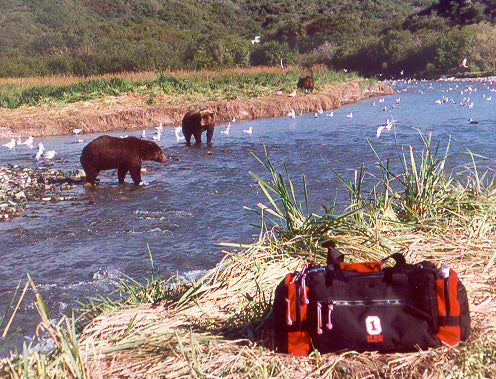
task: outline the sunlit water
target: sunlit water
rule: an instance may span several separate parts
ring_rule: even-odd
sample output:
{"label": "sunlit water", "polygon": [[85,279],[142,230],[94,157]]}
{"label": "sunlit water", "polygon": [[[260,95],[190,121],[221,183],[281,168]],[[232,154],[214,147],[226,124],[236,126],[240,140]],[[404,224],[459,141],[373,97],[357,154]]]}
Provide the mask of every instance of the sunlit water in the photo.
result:
{"label": "sunlit water", "polygon": [[[222,258],[222,242],[251,243],[258,238],[261,217],[245,208],[256,208],[259,202],[268,203],[250,171],[267,180],[269,174],[253,156],[264,157],[264,145],[277,169],[283,173],[286,168],[301,194],[302,174],[306,178],[310,200],[310,211],[321,215],[323,205],[330,206],[337,199],[338,208],[345,204],[347,193],[329,167],[335,170],[347,180],[351,180],[354,173],[364,162],[370,184],[376,183],[376,157],[373,150],[383,159],[390,158],[395,165],[399,154],[411,145],[417,153],[422,145],[418,131],[431,133],[434,141],[441,141],[442,152],[451,138],[450,167],[471,162],[466,150],[495,159],[494,128],[496,96],[493,83],[453,82],[394,83],[397,95],[372,99],[336,110],[322,114],[314,114],[248,122],[233,122],[229,136],[222,134],[223,124],[217,126],[212,147],[191,148],[177,141],[172,130],[166,130],[159,144],[170,159],[166,166],[148,162],[143,165],[150,172],[142,177],[149,185],[134,187],[128,175],[125,186],[117,186],[117,177],[106,171],[100,174],[101,183],[97,191],[87,191],[81,185],[65,193],[74,200],[56,203],[36,202],[20,217],[0,224],[0,315],[4,313],[19,282],[23,287],[28,272],[48,305],[52,318],[58,318],[62,312],[70,315],[72,307],[89,296],[108,295],[115,289],[115,281],[126,275],[143,283],[150,275],[151,265],[149,249],[162,278],[178,275],[191,279],[199,277]],[[76,143],[75,136],[36,139],[48,149],[55,149],[65,161],[56,161],[53,168],[69,172],[80,168],[79,157],[83,146],[99,135],[83,135],[85,143]],[[21,305],[11,329],[23,328],[13,344],[19,348],[28,340],[39,320],[31,295]],[[35,168],[34,150],[22,146],[11,151],[1,147],[0,165],[14,164]],[[394,127],[377,138],[376,129],[388,119],[396,120]],[[468,123],[469,118],[479,121],[476,125]],[[252,126],[252,135],[242,132]],[[495,167],[490,160],[485,166]],[[140,136],[140,131],[129,134]]]}

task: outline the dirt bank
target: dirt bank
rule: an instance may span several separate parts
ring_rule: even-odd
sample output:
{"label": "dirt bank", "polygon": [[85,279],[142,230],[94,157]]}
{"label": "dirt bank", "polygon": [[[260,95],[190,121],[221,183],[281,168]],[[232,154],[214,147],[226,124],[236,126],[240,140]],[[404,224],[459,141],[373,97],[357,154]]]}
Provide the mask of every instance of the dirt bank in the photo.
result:
{"label": "dirt bank", "polygon": [[155,105],[146,105],[149,99],[133,95],[102,99],[61,106],[55,105],[22,108],[14,110],[0,109],[0,138],[9,138],[14,137],[68,135],[75,128],[82,129],[84,133],[90,133],[150,129],[162,123],[165,128],[179,125],[184,114],[190,109],[203,107],[215,110],[217,124],[235,119],[241,121],[285,116],[293,108],[297,114],[313,113],[320,108],[325,111],[338,108],[343,105],[352,103],[376,96],[393,95],[393,90],[379,81],[367,88],[357,82],[349,82],[335,85],[317,93],[306,95],[299,92],[294,98],[287,94],[260,98],[226,100],[201,104]]}

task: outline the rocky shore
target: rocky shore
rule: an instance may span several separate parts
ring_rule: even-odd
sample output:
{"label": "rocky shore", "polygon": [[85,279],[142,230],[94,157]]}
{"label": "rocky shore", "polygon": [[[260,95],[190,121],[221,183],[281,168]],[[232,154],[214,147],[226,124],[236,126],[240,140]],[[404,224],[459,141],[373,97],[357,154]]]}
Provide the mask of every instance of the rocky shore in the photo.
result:
{"label": "rocky shore", "polygon": [[0,167],[0,221],[5,221],[17,216],[28,207],[31,201],[41,201],[54,202],[71,200],[70,197],[65,196],[64,192],[83,182],[84,178],[84,172],[78,171],[67,173],[60,171],[53,171],[48,167],[44,167],[32,169],[16,166],[9,166],[5,167]]}

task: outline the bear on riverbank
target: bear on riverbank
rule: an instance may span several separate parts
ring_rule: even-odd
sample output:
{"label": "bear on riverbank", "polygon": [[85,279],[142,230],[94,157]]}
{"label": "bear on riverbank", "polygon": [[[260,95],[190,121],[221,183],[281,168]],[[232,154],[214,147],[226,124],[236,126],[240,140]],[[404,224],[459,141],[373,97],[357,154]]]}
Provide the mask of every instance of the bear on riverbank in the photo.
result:
{"label": "bear on riverbank", "polygon": [[314,87],[315,85],[314,80],[313,78],[309,76],[305,76],[300,78],[297,84],[297,88],[300,88],[305,90],[305,93],[313,92]]}
{"label": "bear on riverbank", "polygon": [[81,154],[80,161],[86,174],[86,182],[95,187],[96,178],[101,170],[117,169],[119,184],[123,184],[128,170],[135,185],[141,184],[141,162],[147,160],[164,163],[168,160],[159,145],[152,141],[148,141],[133,137],[120,138],[104,135],[97,138],[84,147]]}

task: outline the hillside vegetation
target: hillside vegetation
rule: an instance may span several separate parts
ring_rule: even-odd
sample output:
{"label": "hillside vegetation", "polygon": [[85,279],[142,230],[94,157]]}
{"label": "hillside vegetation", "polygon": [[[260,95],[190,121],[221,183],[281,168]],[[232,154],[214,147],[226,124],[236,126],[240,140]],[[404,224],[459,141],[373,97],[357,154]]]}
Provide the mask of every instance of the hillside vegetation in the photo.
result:
{"label": "hillside vegetation", "polygon": [[[194,70],[252,66],[256,65],[327,64],[330,68],[352,70],[368,76],[433,76],[443,74],[493,72],[496,64],[496,29],[494,23],[496,1],[401,0],[386,0],[353,2],[348,0],[273,1],[261,0],[175,0],[167,1],[145,0],[0,0],[0,77],[44,76],[57,74],[92,75],[130,71]],[[251,43],[257,35],[261,37],[259,42]],[[468,58],[465,66],[460,65],[464,58]]]}

